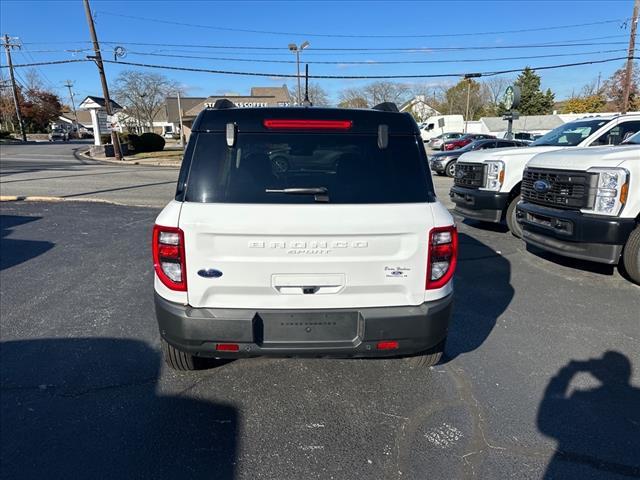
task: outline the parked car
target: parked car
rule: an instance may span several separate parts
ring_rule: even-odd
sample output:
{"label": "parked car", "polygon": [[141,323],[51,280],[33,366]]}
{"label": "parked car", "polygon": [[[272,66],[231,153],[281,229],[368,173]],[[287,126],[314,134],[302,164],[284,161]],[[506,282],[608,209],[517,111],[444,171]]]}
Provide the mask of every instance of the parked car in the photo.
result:
{"label": "parked car", "polygon": [[441,134],[436,137],[432,138],[428,143],[430,148],[436,150],[441,150],[445,142],[457,139],[463,136],[465,133],[457,132],[450,132],[448,133]]}
{"label": "parked car", "polygon": [[622,262],[626,272],[634,282],[640,284],[640,173],[640,133],[637,133],[621,145],[595,148],[591,147],[559,150],[538,155],[530,161],[524,171],[521,189],[522,201],[516,206],[516,218],[522,229],[523,240],[528,244],[559,255],[613,265]]}
{"label": "parked car", "polygon": [[65,130],[58,128],[53,128],[49,134],[48,138],[50,142],[57,141],[57,140],[65,142],[69,140],[69,134]]}
{"label": "parked car", "polygon": [[484,134],[480,134],[474,133],[472,134],[466,134],[459,138],[454,140],[445,142],[443,146],[443,150],[448,151],[458,149],[463,147],[475,140],[486,139],[495,139],[496,137],[492,135]]}
{"label": "parked car", "polygon": [[640,115],[636,114],[588,117],[561,125],[532,143],[528,148],[504,149],[493,152],[471,152],[465,156],[464,160],[457,163],[454,185],[450,192],[451,199],[456,204],[455,211],[463,217],[487,222],[498,223],[505,219],[510,231],[517,237],[522,237],[522,228],[516,220],[516,205],[520,201],[522,178],[525,166],[535,155],[549,151],[579,147],[592,147],[619,144],[630,135],[640,130]]}
{"label": "parked car", "polygon": [[[370,110],[325,108],[236,108],[227,100],[220,100],[196,117],[181,168],[175,198],[158,214],[153,231],[155,305],[165,360],[170,367],[181,370],[196,370],[200,357],[228,358],[272,356],[408,357],[408,363],[421,366],[434,365],[442,355],[452,308],[453,276],[457,259],[457,231],[451,214],[437,199],[418,129],[412,118],[387,104]],[[277,164],[276,159],[288,155],[287,169]]]}
{"label": "parked car", "polygon": [[453,178],[455,174],[455,166],[459,157],[468,152],[489,149],[515,147],[522,147],[527,146],[527,143],[521,141],[497,139],[483,139],[476,140],[459,149],[451,151],[435,153],[430,158],[430,169],[440,175],[446,175]]}

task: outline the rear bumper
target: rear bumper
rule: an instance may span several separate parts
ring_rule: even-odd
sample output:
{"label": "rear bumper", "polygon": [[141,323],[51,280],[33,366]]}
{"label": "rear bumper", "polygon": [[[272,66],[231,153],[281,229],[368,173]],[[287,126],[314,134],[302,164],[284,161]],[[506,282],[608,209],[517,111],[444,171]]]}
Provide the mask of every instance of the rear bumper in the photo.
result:
{"label": "rear bumper", "polygon": [[517,207],[516,212],[517,221],[523,226],[523,238],[526,243],[563,256],[609,264],[617,264],[625,244],[636,223],[633,219],[587,215],[578,211],[558,209],[540,206],[526,202],[520,202]]}
{"label": "rear bumper", "polygon": [[[441,342],[446,337],[452,309],[452,295],[417,306],[363,308],[358,309],[292,310],[215,309],[195,308],[167,301],[155,293],[155,307],[161,335],[166,341],[178,349],[196,356],[226,358],[238,358],[256,356],[289,356],[378,357],[408,355],[425,351]],[[341,328],[340,321],[341,315],[352,316],[357,327],[344,338],[330,340]],[[376,350],[377,342],[398,340],[398,348],[391,350]],[[275,341],[266,337],[265,333],[275,328],[282,332],[290,331],[290,337],[281,336]],[[239,350],[235,352],[215,350],[218,343],[234,343],[239,345]]]}
{"label": "rear bumper", "polygon": [[495,192],[476,189],[453,186],[450,191],[450,197],[455,206],[454,211],[465,218],[495,223],[499,223],[509,202],[509,192]]}

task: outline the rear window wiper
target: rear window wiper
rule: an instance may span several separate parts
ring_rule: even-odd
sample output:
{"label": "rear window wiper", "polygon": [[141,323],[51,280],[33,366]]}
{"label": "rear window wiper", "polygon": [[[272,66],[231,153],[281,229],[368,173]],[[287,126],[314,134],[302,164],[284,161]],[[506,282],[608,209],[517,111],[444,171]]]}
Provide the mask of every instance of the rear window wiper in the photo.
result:
{"label": "rear window wiper", "polygon": [[265,189],[265,193],[279,193],[297,195],[314,195],[315,201],[320,202],[329,202],[328,189],[325,187],[299,187],[297,188],[271,189]]}

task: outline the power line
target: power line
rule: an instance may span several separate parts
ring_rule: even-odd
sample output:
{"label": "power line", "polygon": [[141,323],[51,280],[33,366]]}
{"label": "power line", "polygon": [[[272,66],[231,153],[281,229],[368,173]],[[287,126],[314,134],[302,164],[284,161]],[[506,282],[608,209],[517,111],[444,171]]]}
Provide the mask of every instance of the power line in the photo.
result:
{"label": "power line", "polygon": [[[36,66],[51,65],[71,63],[86,62],[91,61],[87,59],[68,59],[66,60],[60,60],[44,62],[40,62],[23,64],[13,65],[14,68],[34,67]],[[0,68],[8,68],[8,66],[0,65]]]}
{"label": "power line", "polygon": [[[235,71],[173,66],[141,63],[125,61],[102,60],[106,63],[169,70],[221,74],[243,76],[297,78],[296,74],[287,74],[268,72],[251,72]],[[318,79],[376,79],[380,80],[385,79],[439,78],[448,77],[463,77],[469,73],[456,73],[430,74],[404,75],[309,75],[309,78]],[[545,70],[604,63],[621,60],[626,60],[627,56],[621,57],[553,65],[534,67],[528,67],[534,70]],[[474,73],[475,76],[492,76],[510,73],[521,72],[525,67],[512,69]]]}
{"label": "power line", "polygon": [[172,25],[232,32],[272,35],[300,36],[311,37],[336,38],[443,38],[452,37],[509,34],[546,31],[573,28],[578,28],[598,25],[620,23],[627,21],[628,18],[605,20],[586,23],[532,28],[500,31],[480,32],[476,32],[470,33],[466,32],[441,34],[404,34],[400,35],[344,34],[327,34],[303,32],[293,32],[271,31],[248,29],[242,29],[209,25],[181,22],[115,13],[106,11],[97,11],[98,14],[130,19],[146,21]]}
{"label": "power line", "polygon": [[[312,61],[304,62],[309,64],[336,65],[376,65],[399,64],[427,64],[450,63],[476,63],[493,61],[520,60],[544,58],[572,57],[579,55],[587,55],[625,52],[626,49],[608,50],[559,54],[517,56],[492,58],[472,59],[423,60],[401,60],[383,61],[375,60],[355,61],[351,60],[329,61]],[[134,55],[173,58],[195,59],[238,62],[263,63],[296,64],[296,60],[277,60],[267,59],[245,58],[201,56],[178,54],[166,54],[151,52],[128,51],[127,54]]]}

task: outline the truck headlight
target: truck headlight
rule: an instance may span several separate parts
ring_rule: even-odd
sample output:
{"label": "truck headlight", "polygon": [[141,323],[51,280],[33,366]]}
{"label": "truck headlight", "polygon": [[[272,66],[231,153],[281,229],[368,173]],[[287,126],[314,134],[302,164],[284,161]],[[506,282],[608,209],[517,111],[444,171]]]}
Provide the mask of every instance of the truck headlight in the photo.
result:
{"label": "truck headlight", "polygon": [[487,173],[484,187],[481,190],[499,191],[501,187],[504,180],[504,175],[505,167],[504,162],[496,160],[489,160],[484,162],[487,166]]}
{"label": "truck headlight", "polygon": [[596,184],[596,188],[594,204],[592,209],[581,209],[583,213],[615,216],[619,214],[626,203],[628,191],[629,173],[626,169],[618,168],[604,168],[596,167],[588,170],[588,172],[598,174],[598,179]]}

